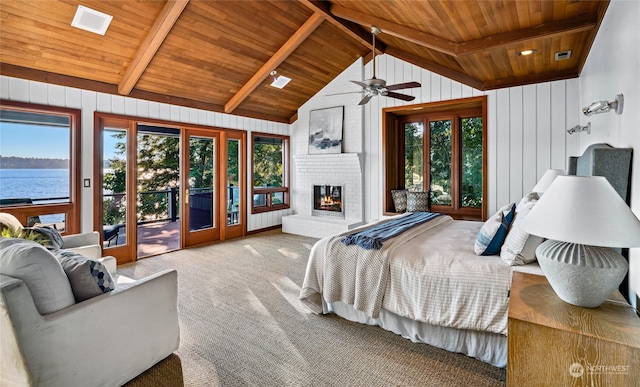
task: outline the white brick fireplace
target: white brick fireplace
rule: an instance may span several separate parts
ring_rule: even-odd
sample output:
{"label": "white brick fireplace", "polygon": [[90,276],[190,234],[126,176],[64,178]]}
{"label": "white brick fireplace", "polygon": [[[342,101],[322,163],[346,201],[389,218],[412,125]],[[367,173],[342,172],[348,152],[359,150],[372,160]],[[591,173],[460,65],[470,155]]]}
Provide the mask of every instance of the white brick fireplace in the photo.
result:
{"label": "white brick fireplace", "polygon": [[[320,238],[340,232],[349,230],[363,224],[363,177],[361,156],[357,153],[342,153],[338,154],[310,155],[294,155],[295,173],[295,190],[299,202],[297,214],[281,218],[283,232]],[[312,216],[313,202],[313,185],[327,185],[342,186],[342,202],[344,214],[344,219],[332,217]]]}

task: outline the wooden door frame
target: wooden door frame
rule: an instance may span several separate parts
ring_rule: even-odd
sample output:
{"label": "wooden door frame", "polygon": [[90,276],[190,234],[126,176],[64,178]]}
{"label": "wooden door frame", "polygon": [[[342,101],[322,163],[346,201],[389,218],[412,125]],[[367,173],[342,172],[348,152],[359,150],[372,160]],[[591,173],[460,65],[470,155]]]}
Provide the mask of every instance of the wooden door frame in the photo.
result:
{"label": "wooden door frame", "polygon": [[[231,129],[191,124],[187,124],[164,120],[144,118],[107,113],[94,112],[94,148],[93,157],[95,161],[93,175],[94,184],[93,217],[94,229],[99,231],[103,243],[102,222],[102,193],[103,179],[102,175],[103,161],[103,146],[102,133],[103,123],[115,123],[114,127],[127,128],[127,174],[137,175],[137,125],[165,126],[180,129],[181,144],[189,131],[207,133],[217,133],[219,139],[217,144],[219,148],[217,160],[218,166],[216,182],[219,188],[215,194],[220,198],[218,208],[219,214],[226,214],[226,206],[221,213],[226,197],[226,186],[227,146],[226,139],[237,139],[241,141],[239,177],[241,202],[240,209],[240,224],[228,226],[226,222],[219,221],[220,240],[244,236],[247,234],[247,181],[246,176],[247,154],[247,132],[243,130]],[[110,248],[106,251],[116,256],[119,265],[137,260],[137,232],[132,232],[133,236],[127,236],[128,245]],[[128,178],[127,189],[127,195],[137,195],[136,183],[130,183]],[[135,211],[127,211],[127,224],[136,224]],[[181,235],[181,248],[184,248],[184,235]],[[184,158],[181,154],[181,170],[183,167]]]}

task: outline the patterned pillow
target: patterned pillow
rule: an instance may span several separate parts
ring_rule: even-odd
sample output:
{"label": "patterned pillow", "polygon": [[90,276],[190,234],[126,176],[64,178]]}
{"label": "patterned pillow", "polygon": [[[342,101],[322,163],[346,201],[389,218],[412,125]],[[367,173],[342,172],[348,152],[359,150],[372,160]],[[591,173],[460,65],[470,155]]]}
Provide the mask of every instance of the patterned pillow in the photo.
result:
{"label": "patterned pillow", "polygon": [[407,209],[407,190],[402,189],[404,190],[391,190],[392,197],[394,202],[395,212],[401,213],[406,211]]}
{"label": "patterned pillow", "polygon": [[539,199],[538,193],[533,192],[522,198],[516,207],[514,220],[510,230],[508,233],[500,252],[501,259],[513,266],[527,264],[536,260],[535,251],[538,245],[542,243],[544,239],[538,236],[531,235],[521,230],[519,226]]}
{"label": "patterned pillow", "polygon": [[477,235],[474,250],[477,255],[494,255],[499,254],[502,245],[507,235],[511,223],[512,223],[516,207],[515,203],[511,203],[506,205],[484,223]]}
{"label": "patterned pillow", "polygon": [[69,280],[76,302],[80,302],[98,295],[109,292],[115,289],[115,283],[111,275],[105,266],[98,260],[91,259],[74,252],[62,250],[56,250],[52,252],[60,262]]}
{"label": "patterned pillow", "polygon": [[413,192],[409,191],[407,194],[407,212],[429,212],[429,192]]}

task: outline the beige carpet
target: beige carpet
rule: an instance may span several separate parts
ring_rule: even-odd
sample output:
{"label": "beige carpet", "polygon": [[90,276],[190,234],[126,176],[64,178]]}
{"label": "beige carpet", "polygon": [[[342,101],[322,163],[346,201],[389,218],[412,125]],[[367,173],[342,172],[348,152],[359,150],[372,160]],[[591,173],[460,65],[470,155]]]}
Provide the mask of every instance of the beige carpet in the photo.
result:
{"label": "beige carpet", "polygon": [[181,344],[177,352],[130,382],[129,386],[387,386],[503,386],[506,371],[468,357],[410,341],[380,328],[353,323],[333,315],[313,315],[297,302],[302,283],[309,251],[316,239],[270,231],[245,238],[164,254],[119,267],[124,275],[140,278],[166,268],[178,269]]}

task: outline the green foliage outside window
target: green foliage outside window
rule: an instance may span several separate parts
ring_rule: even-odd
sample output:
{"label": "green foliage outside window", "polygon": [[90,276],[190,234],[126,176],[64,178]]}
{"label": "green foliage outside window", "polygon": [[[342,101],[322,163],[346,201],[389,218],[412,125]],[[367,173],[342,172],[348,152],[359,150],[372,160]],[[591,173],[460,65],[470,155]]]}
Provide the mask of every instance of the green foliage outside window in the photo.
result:
{"label": "green foliage outside window", "polygon": [[420,122],[405,124],[405,188],[411,191],[423,191],[423,184],[424,180],[423,175],[423,137],[424,131],[423,124]]}
{"label": "green foliage outside window", "polygon": [[462,207],[482,207],[482,163],[483,145],[482,138],[483,132],[482,117],[462,118]]}
{"label": "green foliage outside window", "polygon": [[430,171],[431,177],[431,203],[441,205],[451,205],[451,192],[452,186],[451,167],[452,157],[451,153],[452,149],[452,124],[450,120],[430,121],[430,157],[431,167]]}
{"label": "green foliage outside window", "polygon": [[[138,139],[137,169],[138,173],[137,188],[138,192],[137,215],[137,221],[164,219],[168,218],[169,206],[169,192],[157,193],[151,193],[155,191],[168,191],[173,188],[179,191],[180,181],[180,138],[176,136],[149,134],[139,134]],[[103,187],[106,192],[110,192],[114,196],[105,196],[104,205],[104,224],[125,224],[126,160],[126,131],[119,131],[111,135],[118,140],[115,146],[115,156],[108,160],[105,167],[111,169],[103,176]],[[196,139],[190,142],[190,161],[191,165],[190,180],[194,187],[213,187],[213,152],[214,142],[209,139]]]}
{"label": "green foliage outside window", "polygon": [[254,187],[258,188],[263,187],[282,187],[283,183],[283,139],[267,137],[254,137],[254,144],[253,175]]}

